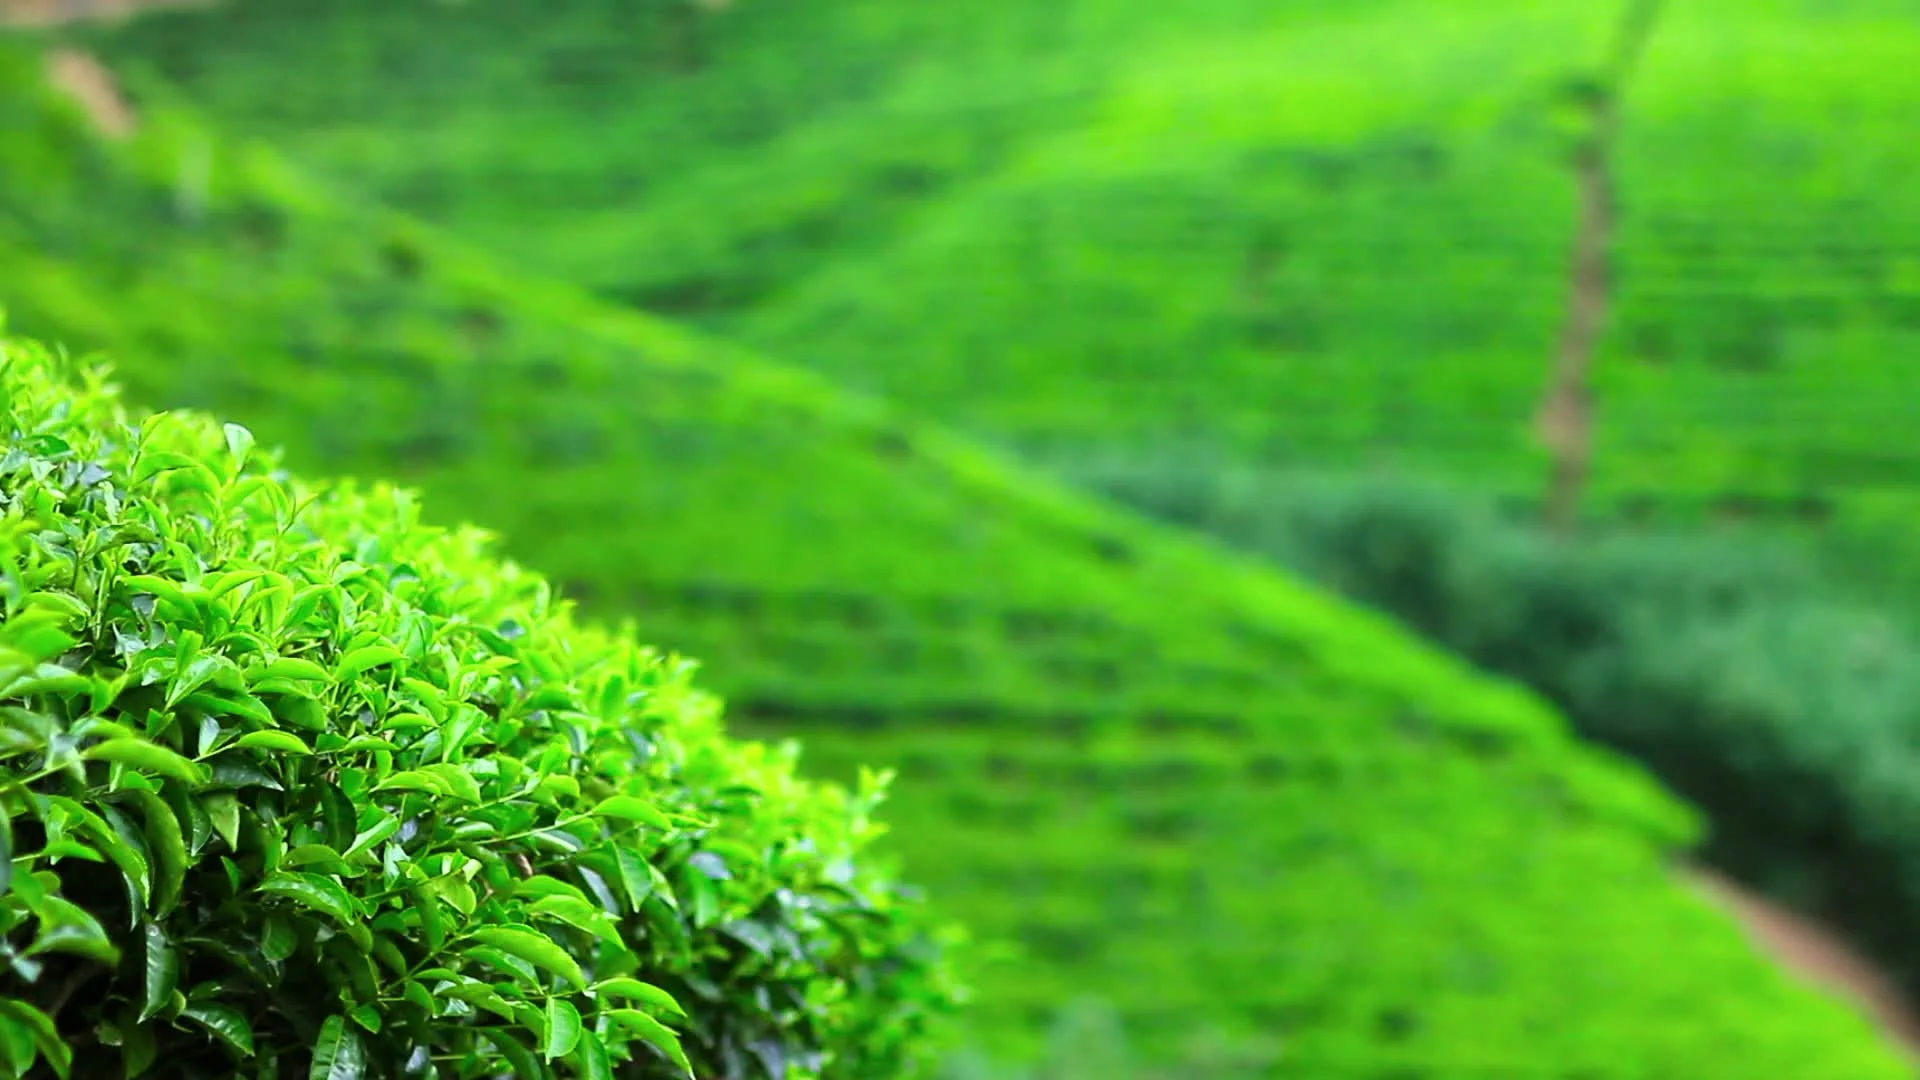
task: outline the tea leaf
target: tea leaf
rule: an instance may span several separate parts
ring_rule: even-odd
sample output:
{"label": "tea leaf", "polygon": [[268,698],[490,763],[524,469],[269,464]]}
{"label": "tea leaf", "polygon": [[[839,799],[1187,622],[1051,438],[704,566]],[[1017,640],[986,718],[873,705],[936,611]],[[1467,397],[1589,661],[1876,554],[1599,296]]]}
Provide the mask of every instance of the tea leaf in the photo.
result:
{"label": "tea leaf", "polygon": [[243,1056],[252,1056],[254,1052],[253,1035],[251,1026],[243,1015],[229,1006],[216,1003],[204,1002],[190,1004],[182,1011],[182,1015],[204,1026],[225,1044]]}
{"label": "tea leaf", "polygon": [[352,924],[355,920],[355,905],[349,893],[334,879],[308,873],[282,871],[272,874],[256,887],[261,891],[287,897],[307,907],[325,914],[343,924]]}
{"label": "tea leaf", "polygon": [[482,1032],[512,1067],[515,1075],[522,1080],[546,1080],[551,1072],[542,1066],[538,1058],[509,1032],[489,1027]]}
{"label": "tea leaf", "polygon": [[578,963],[548,937],[531,931],[501,927],[486,927],[472,931],[471,938],[561,977],[577,988],[585,989],[588,983]]}
{"label": "tea leaf", "polygon": [[240,811],[237,797],[231,792],[213,792],[200,797],[201,806],[206,812],[214,830],[231,850],[237,851],[239,840]]}
{"label": "tea leaf", "polygon": [[[72,1051],[59,1034],[52,1020],[32,1004],[12,998],[0,996],[0,1032],[4,1032],[4,1043],[13,1044],[16,1040],[29,1044],[47,1063],[57,1076],[65,1080],[71,1075]],[[24,1075],[31,1058],[17,1070]]]}
{"label": "tea leaf", "polygon": [[375,667],[391,664],[404,659],[404,654],[389,646],[369,646],[351,652],[344,656],[334,670],[333,677],[336,681],[345,681]]}
{"label": "tea leaf", "polygon": [[196,786],[203,782],[203,771],[193,762],[166,748],[136,737],[111,739],[94,745],[82,753],[83,759],[107,761],[150,772]]}
{"label": "tea leaf", "polygon": [[578,1010],[566,999],[557,996],[548,998],[546,1009],[546,1035],[543,1055],[550,1062],[571,1055],[578,1044],[582,1033],[582,1022]]}
{"label": "tea leaf", "polygon": [[178,955],[159,923],[148,922],[144,925],[145,951],[143,1004],[138,1017],[139,1021],[144,1024],[160,1012],[167,1003],[177,986],[180,972]]}
{"label": "tea leaf", "polygon": [[274,730],[263,730],[249,733],[239,738],[234,744],[237,748],[258,749],[302,755],[310,755],[313,751],[305,741],[289,732]]}
{"label": "tea leaf", "polygon": [[612,1061],[604,1042],[591,1030],[583,1032],[575,1054],[574,1062],[582,1080],[613,1080],[614,1075]]}
{"label": "tea leaf", "polygon": [[254,436],[248,429],[236,424],[229,423],[222,426],[231,463],[237,469],[244,465],[254,445]]}
{"label": "tea leaf", "polygon": [[365,1048],[358,1032],[349,1026],[344,1016],[334,1014],[324,1022],[313,1052],[309,1073],[309,1080],[364,1080],[367,1067]]}
{"label": "tea leaf", "polygon": [[641,822],[663,831],[671,831],[673,827],[667,816],[647,801],[625,795],[616,795],[601,801],[589,812],[595,816]]}
{"label": "tea leaf", "polygon": [[144,823],[144,835],[154,875],[152,914],[161,919],[170,913],[180,898],[188,862],[186,842],[178,818],[172,808],[157,795],[149,791],[131,790],[125,795],[139,805]]}
{"label": "tea leaf", "polygon": [[657,1009],[681,1016],[687,1015],[676,1000],[665,990],[629,977],[618,977],[604,980],[593,987],[596,997],[614,997],[640,1001]]}
{"label": "tea leaf", "polygon": [[677,1035],[652,1017],[640,1011],[629,1009],[614,1009],[604,1014],[616,1024],[625,1028],[662,1051],[682,1070],[691,1078],[694,1072]]}

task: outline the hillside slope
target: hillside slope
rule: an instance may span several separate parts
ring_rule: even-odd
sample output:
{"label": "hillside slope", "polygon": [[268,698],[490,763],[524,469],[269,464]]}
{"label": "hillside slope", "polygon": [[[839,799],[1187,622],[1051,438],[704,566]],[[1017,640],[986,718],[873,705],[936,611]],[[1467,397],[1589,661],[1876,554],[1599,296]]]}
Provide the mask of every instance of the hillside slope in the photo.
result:
{"label": "hillside slope", "polygon": [[891,761],[902,772],[891,816],[909,875],[1014,956],[982,976],[980,1037],[1000,1054],[1030,1054],[1052,1010],[1087,993],[1111,999],[1149,1063],[1178,1078],[1252,1075],[1485,1077],[1491,1075],[1897,1077],[1907,1070],[1861,1018],[1797,985],[1756,955],[1729,920],[1671,881],[1667,855],[1693,832],[1692,818],[1626,766],[1576,744],[1534,699],[1466,671],[1379,621],[1247,563],[1016,473],[982,452],[872,402],[488,261],[401,217],[341,204],[260,146],[217,141],[182,115],[150,111],[131,145],[104,146],[42,92],[32,58],[0,50],[0,298],[15,329],[112,351],[136,400],[215,409],[288,446],[294,467],[403,477],[424,487],[433,508],[499,529],[508,552],[549,573],[598,614],[634,613],[647,637],[699,655],[749,732],[803,736],[815,770]]}
{"label": "hillside slope", "polygon": [[[1575,206],[1566,155],[1577,127],[1564,88],[1600,52],[1617,6],[1446,0],[1145,5],[1133,0],[947,5],[736,4],[706,15],[687,3],[447,6],[332,0],[295,18],[246,4],[216,15],[155,18],[102,41],[114,58],[187,86],[226,119],[282,138],[296,156],[611,297],[729,330],[762,347],[1077,471],[1089,456],[1190,454],[1197,467],[1341,464],[1417,467],[1530,498],[1542,482],[1530,426],[1560,312]],[[1601,363],[1600,506],[1632,517],[1726,514],[1914,540],[1916,450],[1898,435],[1906,369],[1887,361],[1920,343],[1920,283],[1911,266],[1920,205],[1884,178],[1912,171],[1920,33],[1899,1],[1692,0],[1669,5],[1626,107],[1617,319]]]}

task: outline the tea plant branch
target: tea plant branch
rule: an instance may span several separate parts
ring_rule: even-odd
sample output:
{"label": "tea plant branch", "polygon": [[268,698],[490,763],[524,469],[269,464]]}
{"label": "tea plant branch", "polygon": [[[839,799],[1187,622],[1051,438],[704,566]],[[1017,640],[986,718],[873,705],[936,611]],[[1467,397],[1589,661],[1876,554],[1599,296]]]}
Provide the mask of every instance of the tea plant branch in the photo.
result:
{"label": "tea plant branch", "polygon": [[45,1011],[49,1016],[57,1019],[61,1011],[78,991],[88,982],[109,969],[105,966],[94,962],[87,962],[71,971],[56,989]]}

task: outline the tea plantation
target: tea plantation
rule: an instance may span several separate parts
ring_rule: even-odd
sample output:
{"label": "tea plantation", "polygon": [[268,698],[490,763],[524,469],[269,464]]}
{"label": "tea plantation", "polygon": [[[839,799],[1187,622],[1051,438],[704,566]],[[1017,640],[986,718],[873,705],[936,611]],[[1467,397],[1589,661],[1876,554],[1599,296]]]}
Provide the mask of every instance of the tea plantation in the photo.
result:
{"label": "tea plantation", "polygon": [[42,92],[31,56],[0,49],[0,301],[15,329],[112,352],[136,401],[204,407],[253,426],[303,470],[400,477],[423,488],[430,511],[496,528],[506,551],[549,574],[595,614],[634,614],[641,637],[697,655],[744,732],[804,736],[807,764],[831,776],[871,762],[900,768],[889,817],[906,872],[982,939],[975,1031],[997,1053],[1029,1054],[1054,1009],[1091,991],[1111,999],[1149,1065],[1169,1076],[1694,1076],[1899,1077],[1907,1069],[1855,1015],[1799,986],[1755,954],[1728,920],[1672,882],[1670,854],[1695,834],[1693,818],[1628,767],[1578,744],[1534,698],[1471,673],[1380,621],[1205,544],[1054,487],[899,411],[482,256],[407,218],[340,200],[261,146],[217,139],[185,113],[152,108],[131,144],[104,145]]}
{"label": "tea plantation", "polygon": [[[644,3],[434,5],[332,0],[295,18],[263,6],[150,19],[101,42],[113,59],[187,87],[227,121],[280,138],[298,158],[614,299],[697,321],[1070,470],[1099,453],[1193,444],[1231,465],[1410,465],[1519,497],[1536,496],[1543,470],[1528,431],[1562,305],[1575,206],[1568,152],[1580,127],[1567,88],[1601,54],[1617,5],[1385,0],[1356,4],[1092,0],[1031,4]],[[1901,433],[1905,367],[1887,360],[1920,343],[1919,208],[1894,178],[1913,171],[1920,31],[1897,0],[1668,3],[1625,109],[1616,320],[1601,361],[1598,506],[1634,518],[1728,513],[1913,541],[1915,449]]]}

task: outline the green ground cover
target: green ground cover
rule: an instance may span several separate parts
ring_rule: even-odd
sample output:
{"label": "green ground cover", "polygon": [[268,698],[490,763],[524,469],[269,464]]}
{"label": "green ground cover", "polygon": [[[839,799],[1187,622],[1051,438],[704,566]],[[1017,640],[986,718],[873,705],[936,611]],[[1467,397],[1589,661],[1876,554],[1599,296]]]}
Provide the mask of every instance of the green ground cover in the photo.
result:
{"label": "green ground cover", "polygon": [[204,406],[250,424],[305,470],[397,477],[422,486],[435,512],[480,521],[597,614],[633,614],[643,636],[698,655],[746,732],[804,736],[812,769],[841,776],[863,761],[899,766],[892,818],[908,875],[1012,957],[982,973],[977,1021],[987,1046],[1015,1057],[1032,1050],[1052,1010],[1091,991],[1112,1000],[1148,1065],[1178,1077],[1242,1075],[1281,1062],[1304,1075],[1699,1075],[1733,1067],[1744,1074],[1847,1078],[1905,1074],[1863,1021],[1805,991],[1753,953],[1730,922],[1671,881],[1670,854],[1695,833],[1692,817],[1628,767],[1574,741],[1534,697],[1474,674],[1382,622],[1256,565],[1036,479],[899,411],[484,257],[405,217],[341,202],[259,144],[217,140],[183,113],[153,110],[132,146],[103,146],[38,90],[39,69],[25,54],[1,53],[0,289],[15,328],[113,352],[137,401]]}

